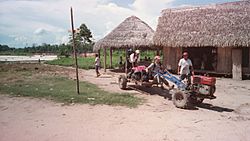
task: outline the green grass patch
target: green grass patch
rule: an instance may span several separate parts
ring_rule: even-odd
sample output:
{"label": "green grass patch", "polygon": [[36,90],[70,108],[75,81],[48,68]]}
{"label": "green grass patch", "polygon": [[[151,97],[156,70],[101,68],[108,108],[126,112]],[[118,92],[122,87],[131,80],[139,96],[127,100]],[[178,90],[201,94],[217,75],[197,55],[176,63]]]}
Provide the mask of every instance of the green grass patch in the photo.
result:
{"label": "green grass patch", "polygon": [[[70,57],[59,57],[61,58],[55,60],[44,62],[47,64],[53,65],[68,66],[73,66],[75,65],[75,61],[74,58]],[[86,69],[94,69],[94,64],[95,60],[94,62],[95,58],[93,57],[87,57],[85,58],[78,58],[78,64],[79,68]]]}
{"label": "green grass patch", "polygon": [[[75,65],[75,61],[73,57],[60,57],[59,59],[45,62],[47,64],[53,65],[66,66],[73,66]],[[78,57],[78,62],[79,68],[86,69],[94,69],[94,63],[95,57],[88,57],[84,58],[82,57]],[[116,68],[119,67],[120,56],[122,56],[122,62],[125,63],[125,52],[123,51],[119,51],[115,50],[113,53],[112,58],[112,68]],[[142,61],[145,57],[153,59],[155,55],[156,52],[154,51],[141,51],[141,59]],[[110,55],[108,50],[107,52],[107,68],[111,68],[110,59]],[[104,67],[104,57],[103,52],[102,50],[100,58],[101,62],[101,66]]]}
{"label": "green grass patch", "polygon": [[103,90],[98,87],[94,84],[86,82],[80,82],[80,95],[76,94],[76,81],[61,76],[45,75],[41,75],[32,70],[32,74],[26,71],[5,72],[0,72],[0,94],[9,94],[15,96],[19,96],[40,98],[44,98],[55,101],[60,102],[67,104],[74,103],[81,103],[94,105],[98,104],[113,105],[117,105],[131,107],[135,107],[142,103],[143,99],[137,97],[131,94],[123,93],[111,93]]}

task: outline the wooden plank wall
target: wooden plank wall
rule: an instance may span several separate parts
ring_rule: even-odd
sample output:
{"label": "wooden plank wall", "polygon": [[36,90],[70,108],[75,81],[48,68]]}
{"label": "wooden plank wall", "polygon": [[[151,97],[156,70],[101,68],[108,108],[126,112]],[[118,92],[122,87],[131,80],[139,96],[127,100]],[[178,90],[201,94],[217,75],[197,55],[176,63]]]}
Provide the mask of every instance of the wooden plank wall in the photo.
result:
{"label": "wooden plank wall", "polygon": [[242,49],[232,49],[232,67],[233,67],[232,69],[233,79],[238,80],[242,80]]}
{"label": "wooden plank wall", "polygon": [[232,48],[228,48],[224,47],[225,48],[219,47],[217,51],[217,70],[215,70],[219,73],[230,73],[231,75],[232,71]]}
{"label": "wooden plank wall", "polygon": [[182,55],[182,48],[177,48],[167,47],[163,47],[163,65],[169,70],[171,70],[177,72],[177,70],[178,62]]}

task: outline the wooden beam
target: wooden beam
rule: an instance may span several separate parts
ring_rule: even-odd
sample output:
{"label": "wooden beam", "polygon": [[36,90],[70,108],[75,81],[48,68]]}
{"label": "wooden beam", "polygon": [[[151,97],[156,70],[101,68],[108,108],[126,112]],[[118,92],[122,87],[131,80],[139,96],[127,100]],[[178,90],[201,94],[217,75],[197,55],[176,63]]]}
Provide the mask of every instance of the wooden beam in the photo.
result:
{"label": "wooden beam", "polygon": [[70,10],[71,16],[71,21],[72,35],[73,45],[74,57],[75,61],[76,75],[76,88],[77,94],[80,94],[79,88],[79,84],[78,69],[78,65],[77,54],[76,50],[75,35],[74,25],[73,10],[71,6]]}
{"label": "wooden beam", "polygon": [[110,69],[112,69],[112,48],[110,48]]}
{"label": "wooden beam", "polygon": [[[98,57],[101,58],[101,52],[99,48],[98,53]],[[101,65],[101,60],[100,62],[100,67]]]}
{"label": "wooden beam", "polygon": [[106,72],[106,67],[107,61],[106,48],[105,46],[104,49],[104,72]]}
{"label": "wooden beam", "polygon": [[242,49],[232,49],[232,69],[233,79],[238,80],[242,80]]}
{"label": "wooden beam", "polygon": [[125,74],[127,74],[128,70],[127,69],[128,63],[127,60],[128,62],[127,57],[128,53],[126,47],[125,50]]}

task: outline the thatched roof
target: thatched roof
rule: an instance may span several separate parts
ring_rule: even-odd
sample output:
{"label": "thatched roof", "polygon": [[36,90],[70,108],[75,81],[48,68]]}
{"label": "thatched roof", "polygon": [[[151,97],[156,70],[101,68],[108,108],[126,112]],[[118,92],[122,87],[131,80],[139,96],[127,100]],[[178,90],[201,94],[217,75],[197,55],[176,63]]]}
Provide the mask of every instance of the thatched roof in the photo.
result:
{"label": "thatched roof", "polygon": [[95,44],[94,49],[96,51],[100,49],[101,48],[106,47],[111,48],[109,47],[116,48],[128,48],[126,47],[135,48],[152,48],[153,42],[153,36],[154,32],[152,28],[147,24],[135,16],[131,16],[126,19],[111,32],[106,36]]}
{"label": "thatched roof", "polygon": [[211,46],[216,47],[250,47],[250,0],[246,1],[241,1],[200,7],[183,8],[175,9],[167,9],[162,11],[162,15],[159,19],[157,28],[154,37],[154,44],[159,46],[170,47],[207,47]]}

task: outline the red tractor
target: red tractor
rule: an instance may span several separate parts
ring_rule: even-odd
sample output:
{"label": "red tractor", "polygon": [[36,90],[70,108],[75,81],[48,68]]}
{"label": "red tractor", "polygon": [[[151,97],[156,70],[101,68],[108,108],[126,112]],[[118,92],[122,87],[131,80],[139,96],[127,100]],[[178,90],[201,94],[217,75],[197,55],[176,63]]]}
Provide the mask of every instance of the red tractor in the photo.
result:
{"label": "red tractor", "polygon": [[[192,78],[193,82],[189,85],[188,85],[184,83],[179,79],[167,71],[163,72],[165,73],[155,72],[154,72],[161,81],[161,82],[167,84],[168,86],[169,82],[173,82],[177,87],[177,88],[171,90],[172,92],[172,100],[175,106],[179,108],[186,108],[202,103],[204,99],[213,99],[217,98],[214,95],[216,88],[215,86],[216,80],[214,77],[200,76],[193,76]],[[137,86],[138,84],[142,85],[146,84],[146,85],[150,84],[150,78],[145,70],[146,66],[137,66],[139,67],[134,67],[131,72],[126,75],[121,75],[118,80],[119,82],[119,87],[122,89],[126,89],[127,85],[127,82],[134,82]]]}

